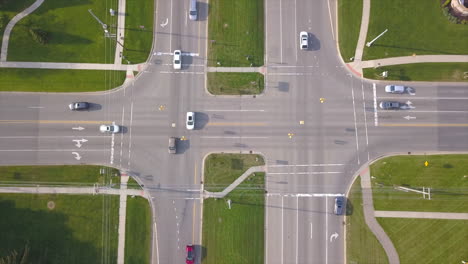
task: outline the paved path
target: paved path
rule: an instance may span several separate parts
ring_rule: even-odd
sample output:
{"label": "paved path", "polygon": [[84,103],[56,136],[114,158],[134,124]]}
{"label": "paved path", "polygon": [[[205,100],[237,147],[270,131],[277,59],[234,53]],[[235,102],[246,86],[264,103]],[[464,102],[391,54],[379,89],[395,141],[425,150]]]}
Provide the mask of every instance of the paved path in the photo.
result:
{"label": "paved path", "polygon": [[31,6],[19,13],[10,21],[6,27],[3,35],[1,51],[0,57],[0,61],[6,61],[7,57],[8,48],[9,42],[9,38],[12,30],[16,23],[26,16],[28,15],[38,8],[44,1],[45,0],[36,0]]}
{"label": "paved path", "polygon": [[144,191],[142,190],[131,189],[127,190],[115,189],[107,187],[43,187],[40,186],[36,187],[0,187],[0,193],[23,193],[46,194],[91,194],[95,195],[99,194],[114,195],[119,195],[124,194],[128,195],[146,197]]}
{"label": "paved path", "polygon": [[361,62],[363,54],[363,51],[365,47],[365,41],[366,41],[369,22],[370,14],[370,4],[371,6],[370,0],[363,0],[363,7],[361,23],[360,32],[356,49],[354,57],[354,61],[357,62]]}
{"label": "paved path", "polygon": [[[414,63],[427,63],[450,62],[461,62],[468,63],[468,55],[418,55],[414,56],[410,56],[396,57],[381,59],[365,61],[360,62],[360,68],[369,68],[381,66],[394,65]],[[358,64],[358,61],[353,64]]]}
{"label": "paved path", "polygon": [[127,189],[127,183],[129,179],[128,175],[122,172],[121,177],[121,185],[120,190],[122,191],[120,195],[119,217],[118,238],[118,253],[117,264],[124,264],[125,242],[125,238],[126,216],[126,209],[127,197],[126,193]]}
{"label": "paved path", "polygon": [[455,213],[427,212],[423,212],[401,211],[375,211],[374,216],[377,217],[401,218],[412,218],[435,219],[443,219],[464,220],[468,220],[468,213]]}
{"label": "paved path", "polygon": [[363,205],[365,221],[369,228],[374,234],[384,249],[388,257],[390,264],[400,264],[398,254],[392,242],[383,229],[376,220],[374,216],[374,208],[373,204],[371,183],[370,176],[370,170],[368,166],[360,173],[361,179],[362,194],[363,200]]}
{"label": "paved path", "polygon": [[116,36],[117,40],[120,44],[116,43],[115,55],[114,64],[117,65],[121,65],[122,63],[122,59],[121,57],[123,53],[124,38],[125,30],[125,19],[126,5],[126,1],[124,0],[119,0],[118,2],[118,6],[117,19],[118,19]]}
{"label": "paved path", "polygon": [[30,68],[53,69],[72,69],[95,70],[116,70],[125,71],[129,70],[136,71],[142,71],[146,67],[145,63],[140,64],[128,65],[122,64],[118,65],[110,64],[88,63],[67,63],[45,62],[0,62],[0,68]]}
{"label": "paved path", "polygon": [[207,70],[209,72],[257,72],[262,73],[264,72],[264,68],[262,67],[208,67]]}
{"label": "paved path", "polygon": [[230,185],[221,192],[212,192],[204,191],[204,198],[223,198],[233,190],[240,184],[250,175],[253,173],[258,172],[265,172],[265,166],[256,166],[250,168],[239,177]]}

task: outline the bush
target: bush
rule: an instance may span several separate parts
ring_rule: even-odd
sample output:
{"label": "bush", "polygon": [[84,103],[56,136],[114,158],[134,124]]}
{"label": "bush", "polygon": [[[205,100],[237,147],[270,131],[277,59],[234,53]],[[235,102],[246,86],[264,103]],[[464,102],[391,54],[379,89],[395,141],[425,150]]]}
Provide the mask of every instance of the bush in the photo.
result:
{"label": "bush", "polygon": [[34,28],[30,28],[29,31],[29,32],[34,40],[40,44],[44,45],[48,43],[49,41],[49,33],[43,30]]}
{"label": "bush", "polygon": [[448,7],[446,6],[452,1],[450,0],[446,0],[442,6],[444,7]]}
{"label": "bush", "polygon": [[442,10],[443,15],[449,20],[449,22],[456,24],[460,22],[459,19],[451,14],[450,11],[449,7],[444,7]]}
{"label": "bush", "polygon": [[10,20],[8,15],[3,13],[0,13],[0,29],[2,29],[6,27],[9,22],[9,20]]}

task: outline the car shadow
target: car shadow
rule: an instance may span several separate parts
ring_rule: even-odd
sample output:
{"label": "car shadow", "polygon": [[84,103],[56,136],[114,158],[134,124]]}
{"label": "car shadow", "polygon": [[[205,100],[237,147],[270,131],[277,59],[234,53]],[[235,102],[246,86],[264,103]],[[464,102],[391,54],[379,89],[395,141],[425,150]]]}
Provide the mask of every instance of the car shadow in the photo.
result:
{"label": "car shadow", "polygon": [[197,130],[202,129],[206,126],[210,119],[208,115],[204,113],[200,112],[194,112],[195,118],[195,128],[193,129]]}
{"label": "car shadow", "polygon": [[89,103],[89,108],[86,110],[91,111],[98,111],[102,109],[102,105],[100,104],[93,103]]}
{"label": "car shadow", "polygon": [[190,140],[186,138],[176,138],[176,154],[182,154],[186,152],[190,147]]}
{"label": "car shadow", "polygon": [[320,50],[321,46],[321,42],[320,41],[314,34],[310,33],[309,34],[309,50],[314,51]]}

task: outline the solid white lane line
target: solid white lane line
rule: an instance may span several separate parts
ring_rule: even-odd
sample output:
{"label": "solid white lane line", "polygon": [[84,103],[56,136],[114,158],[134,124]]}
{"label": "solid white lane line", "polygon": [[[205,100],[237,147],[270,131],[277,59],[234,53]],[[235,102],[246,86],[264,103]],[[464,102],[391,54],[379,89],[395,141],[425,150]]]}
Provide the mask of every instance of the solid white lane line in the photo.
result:
{"label": "solid white lane line", "polygon": [[313,233],[313,225],[311,221],[310,223],[310,238],[312,241]]}
{"label": "solid white lane line", "polygon": [[39,106],[35,107],[33,106],[27,108],[36,109],[40,109],[45,107]]}
{"label": "solid white lane line", "polygon": [[332,15],[331,14],[330,1],[327,1],[328,8],[329,14],[330,23],[332,35],[333,36],[333,40],[335,40],[334,30],[333,25]]}
{"label": "solid white lane line", "polygon": [[398,98],[394,97],[385,96],[383,97],[379,97],[382,99],[391,99],[408,100],[468,100],[468,97],[396,97]]}
{"label": "solid white lane line", "polygon": [[346,164],[293,164],[291,165],[267,165],[267,167],[290,167],[295,166],[299,167],[304,166],[302,167],[309,166],[343,166]]}
{"label": "solid white lane line", "polygon": [[[111,142],[111,147],[110,160],[110,164],[113,164],[114,156],[114,151],[115,139],[115,135],[116,134],[112,133]],[[112,122],[113,125],[115,125],[115,122]]]}
{"label": "solid white lane line", "polygon": [[353,112],[354,119],[355,133],[356,146],[357,152],[357,159],[359,165],[360,163],[359,150],[359,146],[358,131],[357,124],[356,111],[355,104],[354,89],[352,85],[351,89],[352,93]]}
{"label": "solid white lane line", "polygon": [[170,24],[170,33],[169,31],[170,37],[170,46],[169,44],[170,51],[168,52],[172,52],[172,33],[173,11],[173,0],[171,0],[170,5],[170,15],[171,19]]}
{"label": "solid white lane line", "polygon": [[[128,161],[128,169],[130,169],[131,160],[131,156],[132,138],[132,132],[133,114],[133,100],[131,103],[130,117],[129,134],[129,144]],[[133,88],[132,91],[134,90]]]}
{"label": "solid white lane line", "polygon": [[312,174],[310,175],[321,174],[340,174],[344,172],[274,172],[272,173],[266,173],[269,175],[277,175],[281,174],[292,175],[307,175]]}
{"label": "solid white lane line", "polygon": [[404,112],[421,113],[468,113],[468,111],[448,110],[447,111],[443,110],[424,111],[423,110],[419,111],[415,110],[409,110]]}
{"label": "solid white lane line", "polygon": [[[295,0],[294,7],[294,18],[295,24],[294,22],[295,27],[295,31],[294,34],[297,34],[298,33],[297,26],[297,0]],[[295,52],[296,58],[296,63],[298,60],[298,48],[296,44]]]}
{"label": "solid white lane line", "polygon": [[299,208],[298,201],[299,197],[296,197],[296,264],[298,263],[298,224],[299,212]]}
{"label": "solid white lane line", "polygon": [[344,194],[340,193],[276,193],[271,192],[267,193],[267,196],[274,196],[293,197],[302,197],[306,198],[321,197],[319,198],[328,197],[333,197],[344,196]]}
{"label": "solid white lane line", "polygon": [[214,139],[267,139],[270,137],[251,137],[241,136],[235,137],[229,136],[231,137],[215,136],[202,136],[199,138]]}
{"label": "solid white lane line", "polygon": [[[32,139],[51,138],[56,139],[63,138],[74,138],[79,137],[81,136],[0,136],[0,139]],[[91,138],[102,138],[109,137],[104,135],[100,136],[88,136],[86,135],[81,137]]]}
{"label": "solid white lane line", "polygon": [[[123,149],[123,133],[119,133],[121,134],[121,138],[120,153],[119,165],[121,168],[122,163]],[[122,111],[122,116],[121,125],[124,126],[125,107],[126,106],[123,106]]]}
{"label": "solid white lane line", "polygon": [[283,30],[282,23],[282,0],[280,0],[280,5],[279,9],[280,15],[280,62],[282,65],[283,61],[283,48],[282,41],[283,43],[282,30]]}
{"label": "solid white lane line", "polygon": [[284,259],[284,226],[283,228],[284,224],[284,197],[281,197],[281,263],[283,263]]}
{"label": "solid white lane line", "polygon": [[0,149],[0,152],[66,152],[70,151],[70,152],[74,151],[87,152],[109,151],[111,151],[108,149]]}
{"label": "solid white lane line", "polygon": [[377,84],[373,83],[373,92],[374,108],[374,122],[375,126],[378,126],[378,117],[377,104],[376,89],[376,85]]}
{"label": "solid white lane line", "polygon": [[204,110],[204,112],[265,112],[265,110],[261,109],[218,109],[207,109],[209,110]]}
{"label": "solid white lane line", "polygon": [[173,71],[175,72],[169,71],[160,71],[160,73],[167,74],[194,74],[201,75],[206,73],[204,72],[193,72],[185,71],[177,72]]}
{"label": "solid white lane line", "polygon": [[325,210],[326,224],[325,238],[326,250],[326,264],[328,264],[328,239],[327,241],[328,233],[328,198],[325,199],[326,206]]}
{"label": "solid white lane line", "polygon": [[364,90],[364,84],[365,83],[361,82],[361,88],[363,104],[364,119],[365,123],[365,127],[366,143],[367,157],[368,155],[367,160],[370,160],[369,145],[368,132],[367,121],[366,104]]}

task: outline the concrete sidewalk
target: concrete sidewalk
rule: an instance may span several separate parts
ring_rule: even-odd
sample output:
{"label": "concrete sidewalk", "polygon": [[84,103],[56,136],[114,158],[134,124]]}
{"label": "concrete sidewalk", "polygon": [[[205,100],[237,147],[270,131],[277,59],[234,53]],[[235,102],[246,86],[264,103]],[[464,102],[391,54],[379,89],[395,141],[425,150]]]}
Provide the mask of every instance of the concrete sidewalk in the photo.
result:
{"label": "concrete sidewalk", "polygon": [[371,183],[370,174],[370,168],[366,167],[363,171],[360,172],[363,203],[363,206],[365,221],[367,225],[374,234],[382,246],[386,253],[388,257],[390,264],[399,264],[399,257],[397,252],[392,242],[383,229],[376,220],[374,216],[374,208],[373,204]]}
{"label": "concrete sidewalk", "polygon": [[39,186],[35,187],[0,187],[0,193],[20,193],[43,194],[83,194],[90,195],[88,194],[96,195],[100,194],[113,195],[123,195],[121,194],[136,196],[146,197],[143,190],[139,190],[133,189],[127,190],[115,189],[107,187],[44,187]]}
{"label": "concrete sidewalk", "polygon": [[16,24],[18,22],[23,18],[31,13],[39,7],[44,1],[45,0],[36,0],[32,5],[16,15],[17,16],[13,17],[7,25],[3,34],[2,44],[0,57],[0,61],[6,61],[7,57],[8,48],[10,35],[13,28]]}
{"label": "concrete sidewalk", "polygon": [[51,69],[71,69],[94,70],[114,70],[125,71],[129,70],[136,71],[141,71],[145,68],[146,64],[145,63],[139,64],[121,65],[92,63],[68,63],[46,62],[0,62],[0,68],[28,68]]}
{"label": "concrete sidewalk", "polygon": [[427,212],[423,212],[401,211],[375,211],[374,216],[377,217],[401,218],[410,218],[433,219],[440,219],[461,220],[468,220],[468,213],[455,213]]}
{"label": "concrete sidewalk", "polygon": [[[468,63],[468,55],[415,55],[417,56],[412,56],[394,57],[390,58],[380,59],[365,61],[360,62],[360,65],[356,67],[365,68],[379,67],[381,66],[394,65],[416,63],[432,63],[451,62],[455,62]],[[355,65],[359,64],[358,61],[354,63],[349,63]]]}
{"label": "concrete sidewalk", "polygon": [[119,215],[118,238],[118,249],[117,264],[124,264],[125,242],[125,238],[126,216],[127,194],[126,196],[127,188],[127,183],[129,179],[129,176],[125,173],[121,173],[121,189],[119,210]]}
{"label": "concrete sidewalk", "polygon": [[123,49],[124,42],[125,26],[126,1],[124,0],[119,0],[118,2],[117,19],[117,29],[116,36],[117,40],[116,45],[114,63],[116,65],[121,65],[122,63]]}
{"label": "concrete sidewalk", "polygon": [[244,181],[247,177],[253,173],[258,172],[265,172],[265,166],[256,166],[250,168],[246,171],[231,184],[221,192],[212,192],[204,191],[204,198],[223,198],[233,190]]}

